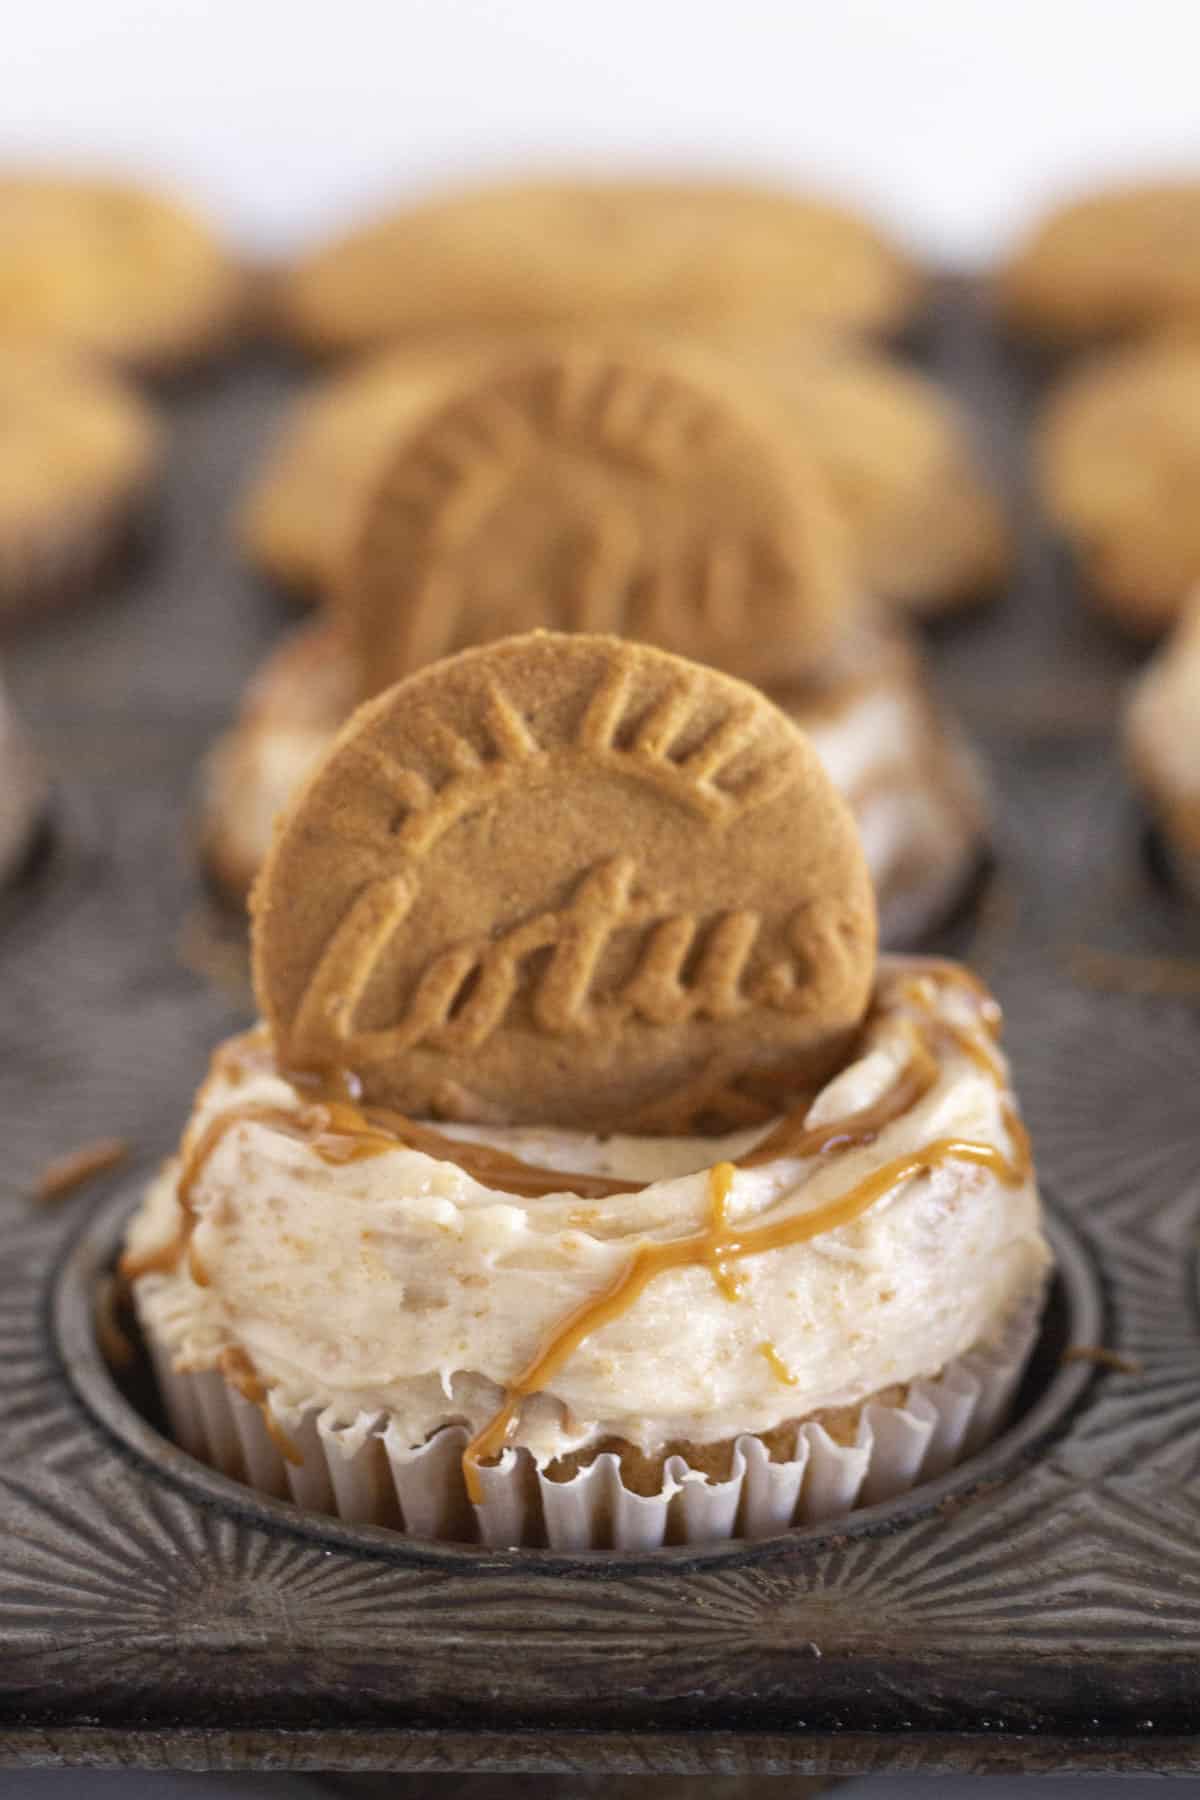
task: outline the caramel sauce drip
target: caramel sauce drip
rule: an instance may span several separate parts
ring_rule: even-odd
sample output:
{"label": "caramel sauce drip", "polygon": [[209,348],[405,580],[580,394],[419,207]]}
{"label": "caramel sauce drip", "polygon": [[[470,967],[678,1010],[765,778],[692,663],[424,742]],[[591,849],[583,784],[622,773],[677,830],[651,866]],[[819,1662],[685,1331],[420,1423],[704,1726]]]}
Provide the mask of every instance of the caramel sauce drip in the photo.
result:
{"label": "caramel sauce drip", "polygon": [[783,1384],[789,1386],[797,1386],[797,1377],[790,1371],[780,1355],[775,1344],[770,1341],[764,1341],[758,1345],[759,1351],[764,1357],[776,1378]]}
{"label": "caramel sauce drip", "polygon": [[[918,962],[900,992],[910,1011],[911,1054],[907,1064],[883,1095],[855,1113],[823,1125],[807,1126],[811,1095],[793,1107],[757,1145],[734,1162],[718,1162],[709,1172],[709,1216],[704,1228],[677,1238],[641,1243],[607,1289],[583,1302],[550,1332],[530,1362],[506,1391],[504,1404],[463,1450],[463,1469],[468,1495],[475,1504],[482,1502],[481,1464],[496,1458],[515,1436],[523,1401],[545,1388],[585,1339],[624,1314],[653,1280],[671,1270],[706,1266],[723,1297],[736,1301],[743,1286],[736,1267],[750,1257],[804,1243],[855,1221],[895,1186],[956,1159],[986,1168],[1006,1185],[1020,1186],[1032,1168],[1028,1134],[1007,1100],[1001,1114],[1013,1148],[1010,1156],[987,1144],[946,1137],[886,1163],[837,1199],[775,1223],[736,1225],[727,1214],[734,1173],[778,1160],[823,1158],[868,1145],[930,1092],[938,1078],[939,1063],[916,1019],[930,1012],[930,987],[953,982],[972,996],[983,1033],[977,1035],[956,1024],[940,1023],[937,1030],[998,1085],[1004,1085],[1005,1073],[995,1048],[1001,1021],[1000,1009],[980,981],[961,966],[931,958]],[[539,1167],[488,1145],[463,1142],[400,1114],[358,1104],[353,1076],[336,1071],[292,1073],[292,1086],[312,1099],[298,1112],[268,1105],[242,1104],[214,1118],[184,1151],[177,1191],[180,1219],[175,1235],[161,1247],[122,1257],[121,1272],[128,1279],[175,1267],[186,1250],[193,1279],[204,1286],[209,1278],[190,1243],[197,1217],[191,1200],[202,1171],[228,1131],[257,1122],[305,1144],[327,1165],[342,1166],[406,1147],[454,1164],[483,1184],[530,1199],[564,1192],[594,1200],[642,1191],[647,1184]],[[215,1056],[213,1070],[240,1079],[250,1070],[276,1068],[266,1033],[257,1030]],[[263,1408],[267,1426],[290,1461],[297,1455],[268,1412],[261,1377],[221,1363],[231,1381]],[[772,1343],[758,1346],[782,1382],[795,1382]]]}
{"label": "caramel sauce drip", "polygon": [[303,1454],[283,1430],[269,1408],[269,1384],[261,1376],[246,1351],[238,1346],[231,1346],[222,1351],[218,1359],[218,1367],[225,1380],[259,1410],[267,1433],[285,1461],[299,1467],[303,1461]]}

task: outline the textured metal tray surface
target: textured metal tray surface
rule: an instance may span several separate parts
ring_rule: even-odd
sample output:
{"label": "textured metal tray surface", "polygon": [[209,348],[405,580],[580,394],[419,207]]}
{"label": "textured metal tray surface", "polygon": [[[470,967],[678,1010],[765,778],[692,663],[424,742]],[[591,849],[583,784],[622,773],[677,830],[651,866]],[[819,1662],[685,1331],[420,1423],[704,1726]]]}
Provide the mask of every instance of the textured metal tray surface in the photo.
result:
{"label": "textured metal tray surface", "polygon": [[[1007,600],[937,633],[930,647],[943,681],[988,757],[1000,819],[994,872],[940,945],[980,966],[1004,999],[1019,1085],[1072,1270],[1070,1335],[1097,1303],[1103,1340],[1141,1371],[1081,1370],[1029,1440],[923,1502],[830,1536],[801,1534],[717,1555],[572,1559],[433,1551],[304,1522],[161,1450],[97,1369],[70,1295],[156,1160],[172,1148],[213,1043],[247,1017],[238,930],[206,896],[188,846],[188,811],[198,761],[289,613],[237,566],[225,529],[231,504],[298,375],[260,360],[166,398],[174,444],[156,540],[116,591],[9,644],[7,674],[58,775],[52,835],[18,888],[0,896],[0,1214],[0,1758],[282,1766],[678,1770],[889,1768],[1200,1768],[1200,978],[1200,921],[1164,879],[1121,771],[1113,726],[1136,656],[1080,606],[1065,566],[1038,528],[1021,470],[1021,431],[1037,375],[993,336],[969,292],[947,287],[921,354],[969,399],[1022,526],[1022,563]],[[49,1210],[29,1201],[36,1174],[54,1154],[114,1133],[136,1146],[137,1167]]]}

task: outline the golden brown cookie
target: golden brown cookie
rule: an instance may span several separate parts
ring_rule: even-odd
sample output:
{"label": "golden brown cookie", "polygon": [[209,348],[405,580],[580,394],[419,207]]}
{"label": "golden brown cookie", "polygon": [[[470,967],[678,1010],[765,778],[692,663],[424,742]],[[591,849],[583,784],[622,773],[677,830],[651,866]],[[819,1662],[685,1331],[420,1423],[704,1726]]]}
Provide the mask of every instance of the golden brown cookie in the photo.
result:
{"label": "golden brown cookie", "polygon": [[1067,376],[1050,396],[1037,429],[1036,462],[1043,505],[1074,551],[1091,598],[1127,629],[1145,636],[1158,635],[1177,617],[1191,588],[1200,578],[1200,374],[1200,344],[1165,342],[1131,346],[1099,357]]}
{"label": "golden brown cookie", "polygon": [[536,633],[462,654],[425,670],[358,710],[283,821],[254,895],[255,987],[283,1066],[353,1072],[368,1100],[411,1112],[625,1130],[666,1107],[709,1129],[738,1121],[738,1082],[773,1072],[815,1079],[837,1064],[865,1012],[874,976],[875,916],[870,881],[853,822],[802,734],[754,689],[656,650],[609,637]]}
{"label": "golden brown cookie", "polygon": [[[916,615],[930,615],[981,598],[1002,580],[1009,565],[1009,538],[998,498],[980,471],[966,422],[951,399],[925,377],[876,352],[820,348],[788,333],[750,330],[705,333],[704,342],[764,388],[796,428],[797,443],[817,463],[846,519],[864,585],[876,596]],[[238,514],[237,533],[246,555],[270,578],[313,598],[327,593],[367,495],[391,449],[454,375],[504,351],[504,338],[458,348],[415,346],[384,352],[337,372],[298,402]]]}
{"label": "golden brown cookie", "polygon": [[1057,208],[1039,222],[997,276],[997,299],[1006,316],[1021,330],[1048,341],[1065,343],[1179,326],[1192,329],[1200,324],[1200,181],[1174,180],[1125,185],[1087,194]]}
{"label": "golden brown cookie", "polygon": [[613,632],[651,642],[754,680],[783,680],[802,673],[826,648],[857,599],[842,530],[818,478],[793,447],[785,428],[725,377],[722,365],[633,339],[612,348],[589,342],[524,353],[465,382],[450,400],[402,439],[361,519],[336,592],[337,608],[371,692],[454,650],[535,627]]}
{"label": "golden brown cookie", "polygon": [[0,177],[0,336],[49,338],[147,372],[171,369],[206,355],[226,342],[237,313],[240,289],[239,273],[203,222],[174,200],[116,180],[72,179],[16,171]]}
{"label": "golden brown cookie", "polygon": [[311,252],[281,278],[277,295],[280,328],[292,341],[318,354],[341,353],[429,336],[554,325],[670,324],[747,317],[785,322],[790,328],[854,333],[891,332],[906,324],[920,301],[921,282],[909,261],[865,220],[823,200],[750,186],[699,182],[543,181],[449,195],[384,215]]}
{"label": "golden brown cookie", "polygon": [[115,376],[84,363],[64,350],[0,343],[0,618],[75,597],[124,542],[157,473],[161,447],[158,426],[146,405]]}

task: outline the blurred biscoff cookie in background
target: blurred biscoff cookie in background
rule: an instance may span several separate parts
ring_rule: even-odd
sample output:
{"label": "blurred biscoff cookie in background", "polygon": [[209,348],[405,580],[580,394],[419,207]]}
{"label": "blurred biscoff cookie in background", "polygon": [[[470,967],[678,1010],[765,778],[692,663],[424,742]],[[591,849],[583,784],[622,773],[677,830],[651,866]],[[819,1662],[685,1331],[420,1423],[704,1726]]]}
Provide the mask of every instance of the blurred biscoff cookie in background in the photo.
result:
{"label": "blurred biscoff cookie in background", "polygon": [[[849,528],[861,578],[875,596],[919,617],[940,615],[994,594],[1009,570],[1010,534],[999,497],[985,476],[962,408],[927,377],[875,350],[797,342],[784,332],[747,329],[699,334],[699,340],[772,398],[803,451],[819,467]],[[448,381],[497,353],[506,339],[483,337],[456,345],[393,347],[334,372],[294,403],[239,509],[235,532],[247,556],[267,578],[310,600],[327,595],[361,510],[390,446]]]}
{"label": "blurred biscoff cookie in background", "polygon": [[1129,346],[1092,359],[1069,373],[1051,393],[1043,408],[1035,439],[1036,471],[1045,510],[1066,539],[1078,566],[1085,596],[1128,631],[1143,637],[1159,636],[1179,617],[1200,573],[1200,342],[1166,340]]}
{"label": "blurred biscoff cookie in background", "polygon": [[0,340],[0,623],[77,597],[115,560],[137,525],[160,468],[162,443],[157,421],[145,401],[116,375],[61,348]]}
{"label": "blurred biscoff cookie in background", "polygon": [[1015,328],[1035,339],[1062,346],[1118,336],[1143,335],[1175,327],[1200,328],[1200,180],[1176,179],[1106,187],[1067,201],[1040,219],[996,274],[995,295],[1002,313]]}
{"label": "blurred biscoff cookie in background", "polygon": [[[203,828],[205,857],[221,885],[240,898],[267,850],[273,821],[355,703],[431,660],[502,634],[541,625],[566,630],[608,628],[757,680],[802,725],[857,814],[891,941],[911,941],[945,912],[977,864],[987,811],[971,754],[927,690],[920,660],[898,621],[883,623],[817,465],[801,456],[801,436],[735,363],[644,335],[619,341],[550,335],[461,366],[449,386],[439,371],[415,404],[403,357],[377,366],[399,379],[406,421],[395,427],[355,518],[350,514],[330,623],[299,634],[269,657],[206,771]],[[311,506],[319,512],[320,459],[312,461]],[[369,377],[345,376],[351,392]]]}
{"label": "blurred biscoff cookie in background", "polygon": [[733,320],[776,320],[799,332],[891,334],[908,327],[924,298],[923,280],[906,254],[864,217],[815,196],[744,184],[697,181],[580,179],[491,185],[387,211],[304,254],[280,275],[275,294],[278,330],[290,342],[315,355],[339,354],[455,333],[545,326],[658,323],[674,328]]}
{"label": "blurred biscoff cookie in background", "polygon": [[0,337],[46,338],[96,355],[142,374],[163,374],[188,366],[225,347],[237,323],[242,296],[242,275],[210,227],[179,200],[125,181],[88,176],[71,177],[16,168],[0,172]]}

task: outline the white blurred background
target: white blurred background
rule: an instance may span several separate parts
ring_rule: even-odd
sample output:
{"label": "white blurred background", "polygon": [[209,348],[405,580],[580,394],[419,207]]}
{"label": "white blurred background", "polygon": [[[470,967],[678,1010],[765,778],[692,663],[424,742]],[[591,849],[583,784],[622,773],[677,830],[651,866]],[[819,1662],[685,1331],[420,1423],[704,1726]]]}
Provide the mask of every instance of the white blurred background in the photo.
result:
{"label": "white blurred background", "polygon": [[872,203],[928,254],[959,263],[987,258],[1052,193],[1111,172],[1200,165],[1200,6],[1189,0],[723,0],[322,0],[9,0],[0,6],[0,156],[99,159],[176,181],[208,203],[250,249],[282,250],[376,199],[452,177],[544,163],[698,165],[793,176]]}

